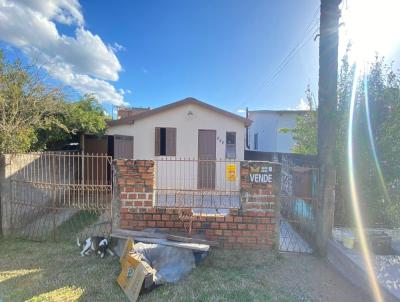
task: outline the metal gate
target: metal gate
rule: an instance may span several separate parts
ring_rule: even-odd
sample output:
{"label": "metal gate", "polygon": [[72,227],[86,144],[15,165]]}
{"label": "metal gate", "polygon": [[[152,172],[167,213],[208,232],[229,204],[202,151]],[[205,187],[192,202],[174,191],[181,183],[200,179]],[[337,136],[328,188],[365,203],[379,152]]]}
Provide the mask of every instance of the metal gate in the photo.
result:
{"label": "metal gate", "polygon": [[295,166],[291,160],[283,157],[281,169],[281,190],[280,199],[279,222],[279,251],[292,252],[312,253],[314,248],[315,242],[316,229],[315,214],[317,198],[318,169],[313,167],[299,166]]}
{"label": "metal gate", "polygon": [[[155,160],[154,202],[156,207],[165,208],[169,208],[192,209],[192,213],[198,215],[202,214],[207,215],[224,215],[229,213],[229,209],[235,209],[240,208],[240,161],[232,160],[209,160],[182,158],[164,157],[159,159]],[[213,185],[206,185],[199,189],[199,178],[201,176],[203,184],[207,184],[207,179],[212,179]],[[233,177],[227,175],[229,168],[233,173]],[[209,170],[203,167],[214,167]]]}
{"label": "metal gate", "polygon": [[40,241],[48,239],[60,240],[93,235],[108,235],[111,231],[112,172],[111,167],[112,158],[106,155],[52,152],[39,153],[17,154],[12,157],[11,164],[15,172],[10,176],[11,196],[11,210],[10,221],[11,231],[14,236]]}

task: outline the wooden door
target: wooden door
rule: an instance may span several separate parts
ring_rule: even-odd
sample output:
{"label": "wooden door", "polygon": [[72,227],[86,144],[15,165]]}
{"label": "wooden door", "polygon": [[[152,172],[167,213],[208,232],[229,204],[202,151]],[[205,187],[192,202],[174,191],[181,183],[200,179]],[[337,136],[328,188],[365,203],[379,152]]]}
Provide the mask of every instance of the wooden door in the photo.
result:
{"label": "wooden door", "polygon": [[198,189],[215,189],[216,155],[216,130],[199,130],[198,135]]}
{"label": "wooden door", "polygon": [[114,138],[114,159],[133,159],[133,151],[134,145],[133,136],[129,136],[115,135]]}

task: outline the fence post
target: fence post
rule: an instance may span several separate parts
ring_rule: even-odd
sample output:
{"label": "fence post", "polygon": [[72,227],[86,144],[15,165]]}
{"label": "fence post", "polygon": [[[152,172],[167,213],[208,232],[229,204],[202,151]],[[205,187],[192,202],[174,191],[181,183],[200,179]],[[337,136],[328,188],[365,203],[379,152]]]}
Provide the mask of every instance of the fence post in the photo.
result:
{"label": "fence post", "polygon": [[282,170],[282,166],[277,164],[274,168],[278,170],[278,172],[276,172],[274,188],[275,200],[275,220],[276,218],[275,225],[275,233],[274,244],[273,249],[274,247],[276,252],[280,250],[280,223],[281,215],[280,211],[281,205],[281,196],[282,196],[281,192]]}
{"label": "fence post", "polygon": [[118,167],[118,163],[117,165],[118,160],[113,160],[112,163],[111,167],[112,171],[112,191],[111,212],[111,221],[112,219],[111,229],[116,229],[120,228],[120,208],[121,204],[120,197],[120,187],[118,183],[118,180],[120,176],[120,173]]}
{"label": "fence post", "polygon": [[3,195],[3,187],[5,180],[5,166],[6,168],[5,161],[5,157],[2,153],[0,156],[0,237],[4,236],[3,235],[3,219],[4,211],[3,207],[6,207],[4,206]]}

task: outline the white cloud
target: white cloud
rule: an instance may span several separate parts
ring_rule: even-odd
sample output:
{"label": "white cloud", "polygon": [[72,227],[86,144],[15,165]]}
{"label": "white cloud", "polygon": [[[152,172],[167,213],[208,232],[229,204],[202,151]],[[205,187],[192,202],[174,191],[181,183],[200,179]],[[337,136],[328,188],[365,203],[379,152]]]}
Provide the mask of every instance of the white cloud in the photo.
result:
{"label": "white cloud", "polygon": [[308,103],[302,98],[301,97],[300,102],[297,106],[296,109],[299,110],[310,110],[310,107]]}
{"label": "white cloud", "polygon": [[111,47],[114,52],[123,51],[127,50],[126,49],[124,46],[116,42],[115,42],[112,47]]}
{"label": "white cloud", "polygon": [[301,97],[299,104],[294,108],[288,108],[288,110],[310,110],[309,104],[302,98]]}
{"label": "white cloud", "polygon": [[79,2],[76,0],[54,0],[50,1],[36,0],[14,0],[13,2],[19,5],[24,6],[34,11],[41,12],[42,15],[48,19],[53,19],[60,23],[69,25],[74,23],[77,24],[82,25],[84,21]]}
{"label": "white cloud", "polygon": [[242,114],[246,113],[246,110],[244,109],[239,109],[238,108],[237,113]]}
{"label": "white cloud", "polygon": [[[99,36],[92,33],[84,28],[84,20],[79,2],[75,0],[53,0],[49,1],[37,0],[18,0],[12,1],[0,0],[0,39],[20,49],[35,63],[45,68],[52,76],[82,93],[94,93],[101,102],[108,102],[119,106],[124,103],[123,92],[117,90],[108,81],[117,81],[122,68],[111,46],[105,44]],[[74,36],[68,36],[59,33],[56,27],[56,22],[76,27]],[[118,49],[122,49],[120,44],[113,44]]]}
{"label": "white cloud", "polygon": [[68,65],[55,64],[57,65],[49,65],[44,68],[57,79],[64,82],[67,85],[72,87],[76,90],[82,94],[90,93],[94,93],[99,100],[116,105],[122,105],[126,104],[123,97],[125,93],[123,90],[118,90],[112,85],[106,81],[94,78],[87,75],[81,74],[76,74],[70,71]]}

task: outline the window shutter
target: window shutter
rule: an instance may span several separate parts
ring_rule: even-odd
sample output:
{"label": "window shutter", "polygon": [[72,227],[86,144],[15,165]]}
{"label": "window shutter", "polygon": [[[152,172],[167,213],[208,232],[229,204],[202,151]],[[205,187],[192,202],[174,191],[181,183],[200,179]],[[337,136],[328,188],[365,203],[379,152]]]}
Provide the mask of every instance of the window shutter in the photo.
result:
{"label": "window shutter", "polygon": [[155,129],[155,156],[160,156],[160,129],[161,128],[157,127]]}
{"label": "window shutter", "polygon": [[169,156],[176,156],[176,128],[166,128],[166,155]]}

